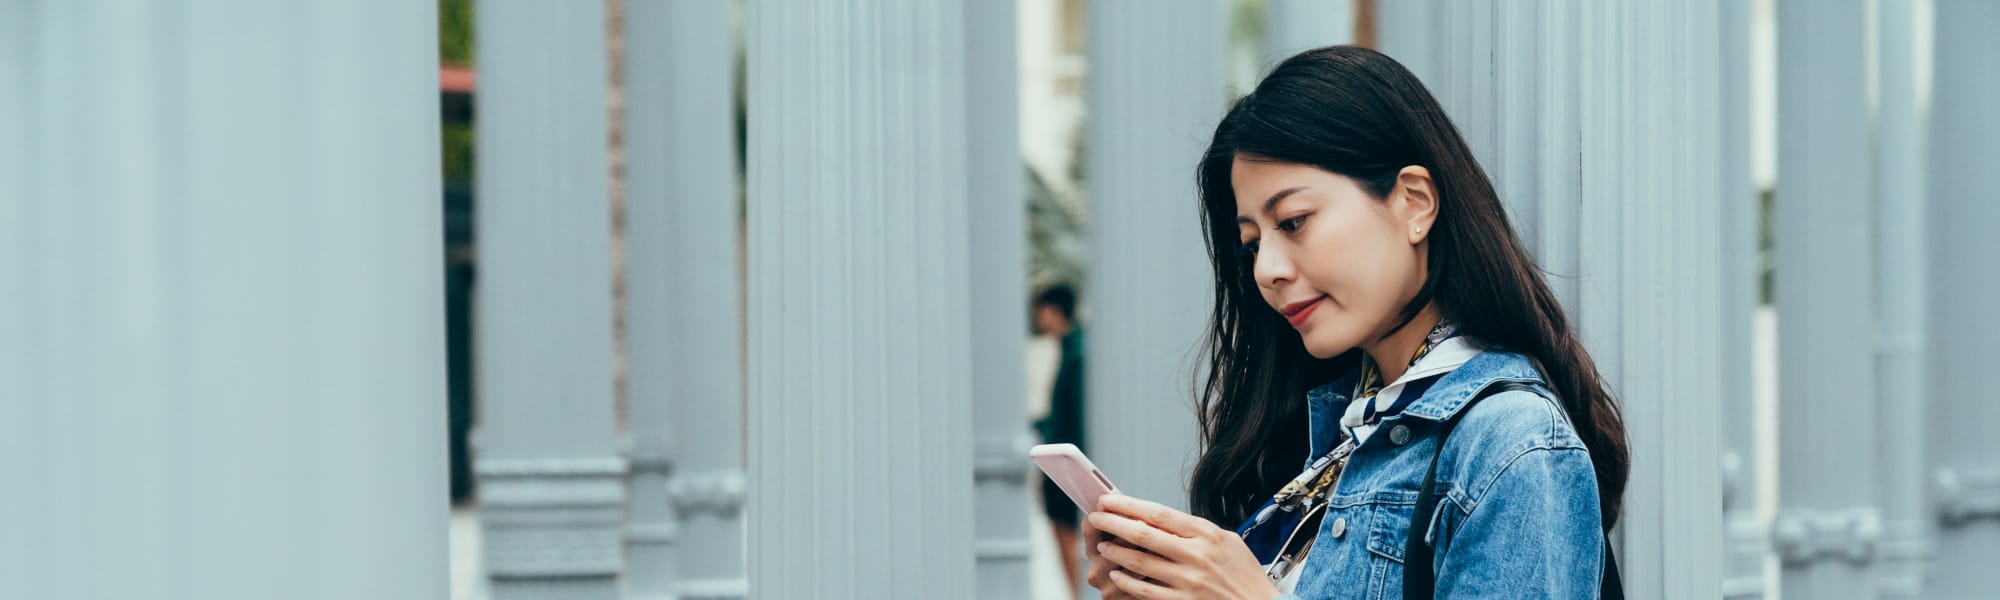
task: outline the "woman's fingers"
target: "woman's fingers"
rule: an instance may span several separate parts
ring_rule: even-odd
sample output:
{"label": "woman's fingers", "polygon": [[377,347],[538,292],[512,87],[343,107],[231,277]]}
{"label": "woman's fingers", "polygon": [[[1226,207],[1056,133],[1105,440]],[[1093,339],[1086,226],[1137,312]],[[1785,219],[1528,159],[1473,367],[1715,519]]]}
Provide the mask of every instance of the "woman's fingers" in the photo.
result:
{"label": "woman's fingers", "polygon": [[1085,545],[1087,552],[1095,553],[1092,549],[1097,544],[1108,540],[1108,537],[1100,530],[1092,525],[1087,518],[1082,520],[1080,525],[1081,537]]}
{"label": "woman's fingers", "polygon": [[1120,571],[1114,571],[1111,576],[1111,580],[1116,587],[1131,596],[1143,600],[1162,600],[1176,597],[1169,588],[1140,579],[1130,574]]}
{"label": "woman's fingers", "polygon": [[1206,537],[1217,529],[1211,522],[1152,501],[1116,494],[1108,494],[1100,498],[1100,510],[1119,514],[1148,523],[1161,530],[1186,538]]}
{"label": "woman's fingers", "polygon": [[1086,519],[1093,526],[1107,535],[1115,537],[1130,545],[1178,562],[1190,558],[1185,547],[1188,539],[1162,530],[1147,523],[1118,514],[1106,512],[1095,512],[1088,515]]}
{"label": "woman's fingers", "polygon": [[1175,571],[1177,565],[1152,553],[1115,543],[1104,543],[1099,545],[1098,550],[1104,559],[1120,568],[1118,570],[1144,578],[1171,582],[1180,580]]}
{"label": "woman's fingers", "polygon": [[1106,585],[1099,590],[1101,600],[1133,600],[1135,597],[1121,589],[1107,580]]}
{"label": "woman's fingers", "polygon": [[[1092,556],[1086,575],[1086,581],[1093,587],[1108,595],[1114,593],[1121,597],[1129,597],[1117,588],[1110,578],[1110,572],[1124,569],[1118,563],[1108,558],[1103,557],[1096,544],[1092,544],[1087,550]],[[1116,539],[1112,539],[1105,543],[1112,547],[1122,548],[1134,552],[1144,552]],[[1113,596],[1104,596],[1108,599]]]}
{"label": "woman's fingers", "polygon": [[[1119,568],[1117,564],[1098,555],[1090,561],[1086,582],[1094,588],[1104,591],[1116,589],[1109,576],[1111,572]],[[1094,548],[1090,551],[1096,553]]]}

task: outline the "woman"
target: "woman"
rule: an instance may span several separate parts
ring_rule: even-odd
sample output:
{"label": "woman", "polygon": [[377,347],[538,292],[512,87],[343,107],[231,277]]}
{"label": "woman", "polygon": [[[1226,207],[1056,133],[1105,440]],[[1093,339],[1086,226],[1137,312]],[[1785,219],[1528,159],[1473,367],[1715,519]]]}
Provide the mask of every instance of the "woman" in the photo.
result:
{"label": "woman", "polygon": [[1406,594],[1490,598],[1593,598],[1617,592],[1603,532],[1616,521],[1629,467],[1626,433],[1609,390],[1507,219],[1492,185],[1439,105],[1408,70],[1380,53],[1354,46],[1309,50],[1282,63],[1223,117],[1197,172],[1216,289],[1207,345],[1211,365],[1200,406],[1201,453],[1191,480],[1192,516],[1137,498],[1110,496],[1084,526],[1090,583],[1110,598],[1401,598]]}

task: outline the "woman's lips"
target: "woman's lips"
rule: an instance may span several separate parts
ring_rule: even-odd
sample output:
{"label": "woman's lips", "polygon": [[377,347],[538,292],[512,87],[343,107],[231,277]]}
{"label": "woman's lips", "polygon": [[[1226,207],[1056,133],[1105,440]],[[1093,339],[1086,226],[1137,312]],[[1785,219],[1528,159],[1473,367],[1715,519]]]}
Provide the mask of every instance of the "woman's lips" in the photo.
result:
{"label": "woman's lips", "polygon": [[1281,311],[1292,326],[1296,328],[1303,324],[1311,315],[1325,298],[1323,295],[1315,298],[1286,305]]}

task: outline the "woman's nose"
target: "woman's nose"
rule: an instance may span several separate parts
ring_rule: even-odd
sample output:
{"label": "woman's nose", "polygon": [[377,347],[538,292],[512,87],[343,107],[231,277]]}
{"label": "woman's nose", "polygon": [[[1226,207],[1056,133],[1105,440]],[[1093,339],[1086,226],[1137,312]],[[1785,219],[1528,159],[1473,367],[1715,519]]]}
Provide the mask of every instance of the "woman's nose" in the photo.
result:
{"label": "woman's nose", "polygon": [[1281,248],[1273,247],[1260,248],[1253,265],[1255,280],[1264,288],[1275,288],[1296,278],[1294,265]]}

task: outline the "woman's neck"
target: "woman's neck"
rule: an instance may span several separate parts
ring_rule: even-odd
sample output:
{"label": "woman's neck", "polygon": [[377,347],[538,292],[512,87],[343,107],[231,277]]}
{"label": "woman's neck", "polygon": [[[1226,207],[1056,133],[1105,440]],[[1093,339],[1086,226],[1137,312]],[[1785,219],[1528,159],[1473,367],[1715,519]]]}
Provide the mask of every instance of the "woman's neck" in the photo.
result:
{"label": "woman's neck", "polygon": [[1399,379],[1410,365],[1410,359],[1441,318],[1433,304],[1428,304],[1403,328],[1388,336],[1362,345],[1363,349],[1375,363],[1381,376],[1380,383],[1386,385]]}

